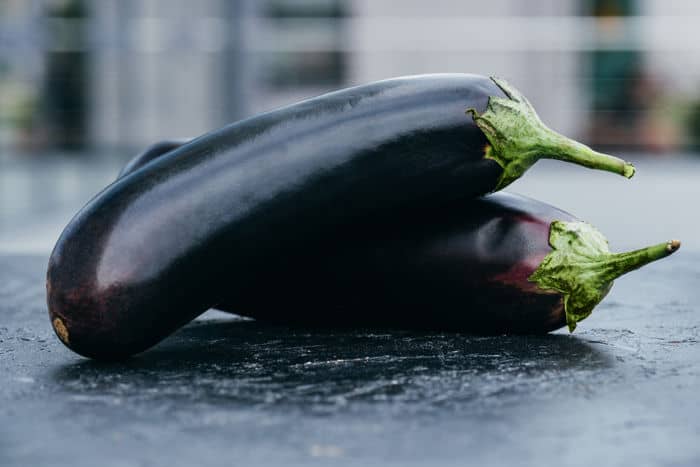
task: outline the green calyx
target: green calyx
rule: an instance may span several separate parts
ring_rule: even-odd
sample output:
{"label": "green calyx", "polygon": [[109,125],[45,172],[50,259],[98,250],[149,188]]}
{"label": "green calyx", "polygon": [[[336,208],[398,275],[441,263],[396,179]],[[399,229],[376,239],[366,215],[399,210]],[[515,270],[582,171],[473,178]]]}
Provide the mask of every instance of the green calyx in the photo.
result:
{"label": "green calyx", "polygon": [[634,166],[619,158],[594,151],[589,147],[564,136],[548,128],[540,119],[529,101],[518,91],[503,80],[491,76],[494,83],[506,94],[507,98],[490,96],[486,112],[480,114],[473,108],[467,110],[476,124],[484,133],[490,144],[484,157],[495,161],[502,167],[503,172],[494,191],[500,190],[517,179],[538,160],[542,158],[556,159],[581,165],[589,168],[608,171],[630,178],[635,174]]}
{"label": "green calyx", "polygon": [[551,223],[549,242],[552,250],[544,259],[533,274],[528,279],[543,289],[557,291],[564,296],[564,308],[569,331],[573,332],[578,322],[589,316],[596,305],[607,295],[615,279],[620,276],[673,253],[680,247],[680,242],[676,240],[625,253],[610,253],[606,238],[596,229],[585,222],[571,222],[555,221]]}

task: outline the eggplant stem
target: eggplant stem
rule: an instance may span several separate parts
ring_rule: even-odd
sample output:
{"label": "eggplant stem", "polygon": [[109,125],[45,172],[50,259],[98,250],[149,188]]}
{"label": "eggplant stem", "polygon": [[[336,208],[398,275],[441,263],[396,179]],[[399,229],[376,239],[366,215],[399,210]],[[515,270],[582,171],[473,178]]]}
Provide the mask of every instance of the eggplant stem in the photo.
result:
{"label": "eggplant stem", "polygon": [[631,178],[636,171],[632,164],[616,157],[598,152],[585,145],[560,134],[549,128],[542,122],[534,109],[525,96],[505,81],[495,77],[490,77],[507,97],[490,96],[486,111],[480,114],[477,110],[471,108],[466,111],[488,139],[491,147],[484,157],[495,161],[502,167],[503,171],[494,190],[498,191],[516,180],[538,160],[544,158],[565,161],[593,169],[608,171]]}
{"label": "eggplant stem", "polygon": [[528,279],[538,285],[541,289],[549,291],[553,290],[563,295],[566,321],[570,331],[574,330],[578,322],[589,316],[594,308],[607,294],[611,288],[615,279],[642,266],[670,255],[679,249],[681,241],[675,240],[624,253],[611,253],[606,239],[600,232],[590,225],[583,222],[570,222],[554,221],[550,226],[549,242],[552,250],[543,260],[535,271]]}
{"label": "eggplant stem", "polygon": [[635,167],[630,163],[619,158],[596,151],[583,144],[550,130],[544,141],[549,144],[544,144],[541,150],[540,157],[572,163],[593,169],[607,171],[621,175],[629,179],[633,177],[636,171]]}
{"label": "eggplant stem", "polygon": [[666,257],[678,250],[680,246],[680,241],[676,240],[671,240],[667,242],[628,252],[618,253],[611,254],[609,258],[605,261],[605,266],[610,269],[608,279],[611,281],[621,276],[652,262]]}

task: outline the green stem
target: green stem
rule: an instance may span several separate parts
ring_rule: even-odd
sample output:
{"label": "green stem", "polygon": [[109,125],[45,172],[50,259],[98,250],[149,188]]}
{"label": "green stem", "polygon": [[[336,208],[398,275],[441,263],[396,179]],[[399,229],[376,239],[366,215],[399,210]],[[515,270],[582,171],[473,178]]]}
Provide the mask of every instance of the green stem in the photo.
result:
{"label": "green stem", "polygon": [[606,171],[622,175],[629,179],[635,174],[635,168],[632,164],[614,156],[609,155],[596,151],[581,143],[566,137],[549,129],[550,134],[544,135],[542,140],[546,142],[540,150],[540,158],[547,158],[576,164],[593,169]]}
{"label": "green stem", "polygon": [[490,144],[485,153],[485,158],[495,160],[504,170],[494,190],[498,191],[516,180],[538,160],[542,158],[554,159],[573,163],[594,169],[609,171],[630,178],[634,175],[636,169],[629,163],[616,157],[594,151],[589,147],[564,136],[548,128],[540,119],[528,100],[518,91],[503,80],[491,77],[495,84],[506,94],[506,98],[490,96],[486,112],[480,114],[474,109],[466,110],[488,139]]}
{"label": "green stem", "polygon": [[678,250],[680,246],[680,241],[676,240],[671,241],[636,250],[630,252],[616,253],[611,254],[605,261],[603,266],[606,270],[607,279],[611,281],[621,276],[652,262],[666,257]]}
{"label": "green stem", "polygon": [[583,222],[569,222],[555,221],[551,223],[549,241],[552,251],[545,257],[529,280],[536,283],[542,290],[553,290],[563,294],[566,319],[570,332],[575,329],[576,323],[589,316],[594,308],[607,294],[611,288],[614,280],[622,275],[639,268],[649,263],[668,256],[678,250],[680,242],[676,240],[625,253],[610,253],[607,241],[603,235],[593,227]]}

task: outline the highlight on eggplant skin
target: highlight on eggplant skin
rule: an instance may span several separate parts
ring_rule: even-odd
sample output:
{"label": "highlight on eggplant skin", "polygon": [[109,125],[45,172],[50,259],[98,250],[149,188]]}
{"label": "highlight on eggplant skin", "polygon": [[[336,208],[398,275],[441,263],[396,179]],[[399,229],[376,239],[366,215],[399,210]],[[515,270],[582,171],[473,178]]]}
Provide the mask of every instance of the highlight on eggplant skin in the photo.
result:
{"label": "highlight on eggplant skin", "polygon": [[[59,338],[78,354],[101,359],[119,359],[147,349],[212,306],[225,280],[245,284],[277,256],[311,245],[336,226],[357,222],[369,215],[409,206],[429,206],[485,194],[530,167],[541,150],[544,157],[557,157],[626,175],[624,161],[596,153],[547,130],[522,95],[503,82],[476,75],[448,74],[398,78],[337,91],[235,123],[192,140],[118,179],[94,198],[70,221],[52,252],[47,273],[47,299],[50,319]],[[534,141],[522,125],[529,125],[534,133],[548,132],[550,147]],[[500,118],[508,131],[482,134],[483,124],[497,124]],[[479,119],[464,114],[470,108]]]}

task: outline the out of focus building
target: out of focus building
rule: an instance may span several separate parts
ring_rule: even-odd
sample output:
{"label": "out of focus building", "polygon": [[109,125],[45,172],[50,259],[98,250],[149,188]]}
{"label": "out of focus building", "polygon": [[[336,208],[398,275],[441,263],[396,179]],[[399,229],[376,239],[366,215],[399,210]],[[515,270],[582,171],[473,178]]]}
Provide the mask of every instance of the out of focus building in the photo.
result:
{"label": "out of focus building", "polygon": [[[0,10],[0,146],[9,142],[12,128],[21,128],[22,138],[14,131],[14,140],[50,139],[58,119],[71,115],[88,144],[139,147],[159,139],[197,135],[244,116],[342,86],[405,74],[443,72],[471,72],[504,76],[529,96],[545,121],[558,130],[596,143],[646,147],[673,138],[651,117],[666,121],[683,115],[683,102],[700,92],[700,2],[687,0],[492,0],[485,2],[454,0],[204,0],[2,0]],[[85,15],[62,14],[61,6],[84,6]],[[640,136],[661,128],[660,136],[648,143]],[[62,113],[50,108],[63,102],[72,107]],[[85,80],[82,86],[70,86],[77,79]],[[72,54],[72,60],[61,60],[62,54]],[[70,112],[84,112],[84,121]]]}

